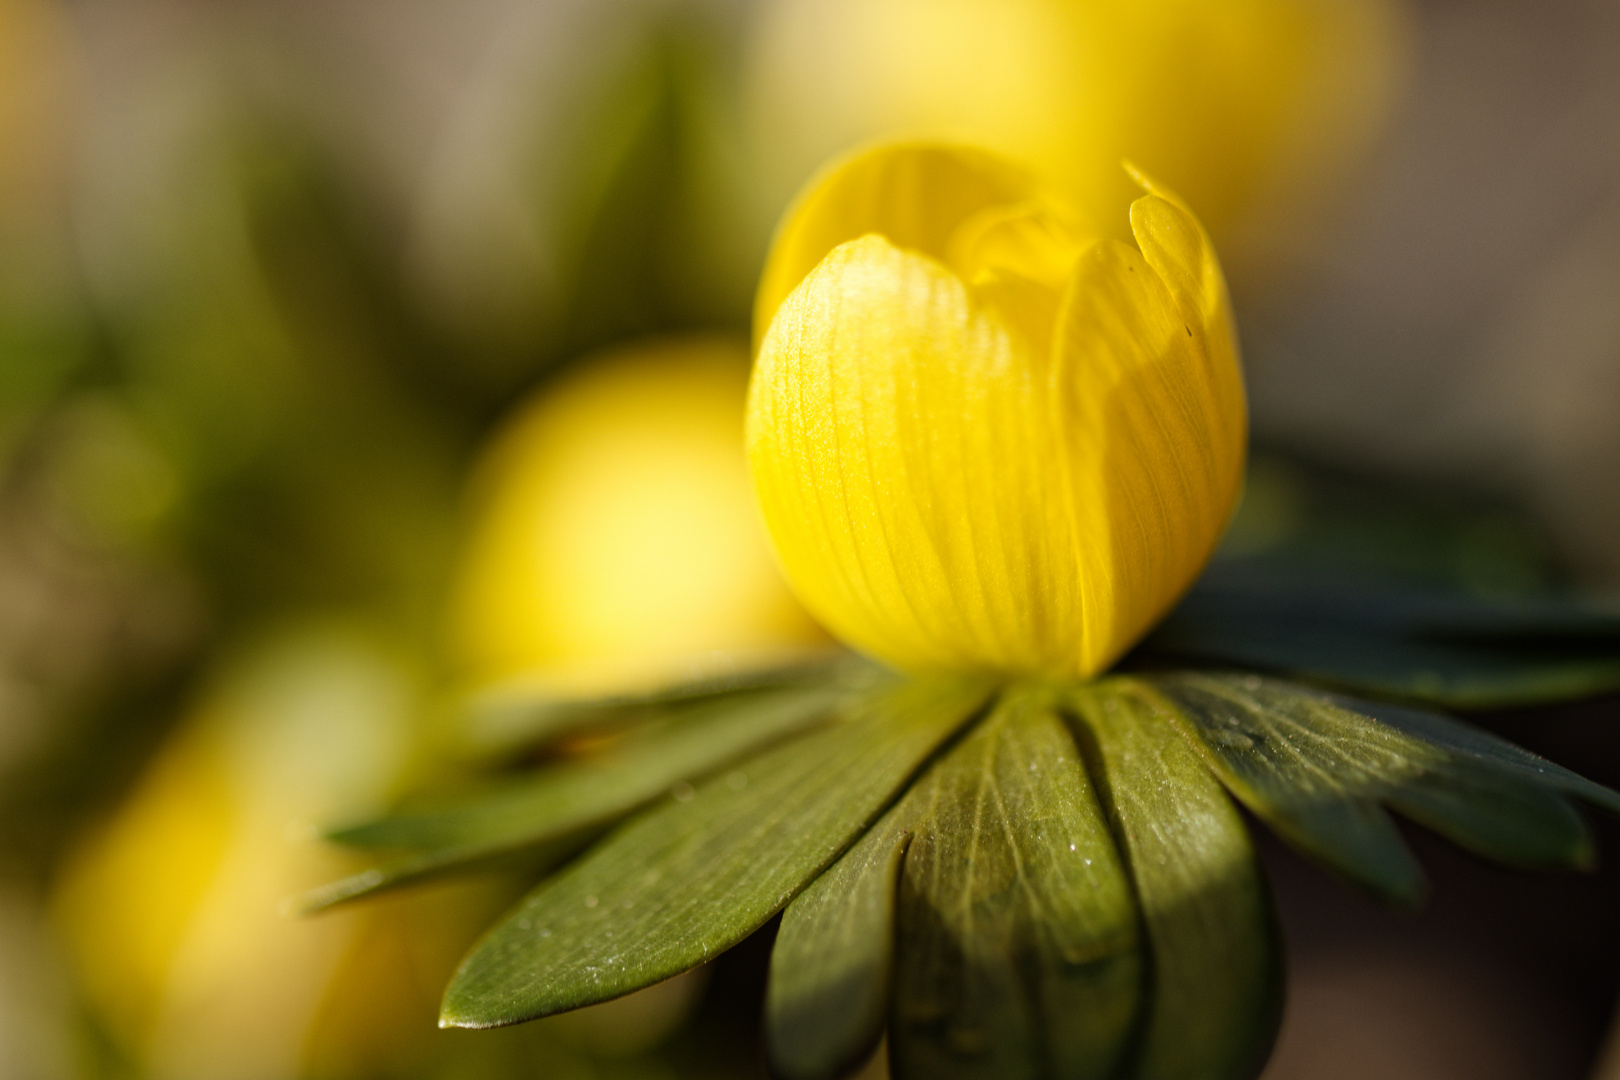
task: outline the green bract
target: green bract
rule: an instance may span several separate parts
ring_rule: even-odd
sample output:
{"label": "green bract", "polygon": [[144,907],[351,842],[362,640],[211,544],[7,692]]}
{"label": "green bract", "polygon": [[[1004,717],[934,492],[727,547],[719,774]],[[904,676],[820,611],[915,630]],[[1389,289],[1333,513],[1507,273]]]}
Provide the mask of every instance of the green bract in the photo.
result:
{"label": "green bract", "polygon": [[[781,914],[766,1002],[766,1045],[774,1072],[789,1080],[841,1077],[860,1067],[885,1035],[895,1077],[1254,1077],[1266,1060],[1281,1008],[1281,964],[1267,890],[1238,805],[1318,864],[1398,904],[1421,898],[1423,877],[1388,813],[1392,810],[1478,854],[1521,868],[1586,867],[1594,852],[1575,799],[1620,812],[1620,796],[1467,724],[1409,705],[1380,704],[1268,676],[1206,667],[1163,668],[1148,644],[1121,673],[1091,683],[962,675],[904,678],[851,658],[599,703],[504,703],[504,751],[591,736],[603,749],[562,757],[481,793],[333,833],[333,840],[389,854],[382,868],[308,898],[314,907],[502,856],[527,856],[542,868],[583,852],[538,885],[467,957],[445,995],[442,1023],[475,1028],[515,1023],[613,998],[706,962]],[[1543,648],[1500,636],[1497,688],[1511,701],[1534,697]],[[1524,609],[1473,604],[1430,615],[1438,639],[1524,618]],[[1584,641],[1595,656],[1615,637],[1613,620],[1565,611],[1562,642]],[[1243,606],[1209,601],[1199,618],[1231,620],[1234,641],[1246,618]]]}

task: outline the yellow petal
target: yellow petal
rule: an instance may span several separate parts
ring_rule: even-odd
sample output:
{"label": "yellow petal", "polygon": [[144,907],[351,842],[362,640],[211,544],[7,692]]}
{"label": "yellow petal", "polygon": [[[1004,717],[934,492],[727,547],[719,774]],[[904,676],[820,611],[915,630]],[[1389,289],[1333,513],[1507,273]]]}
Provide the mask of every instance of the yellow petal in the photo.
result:
{"label": "yellow petal", "polygon": [[1058,208],[1032,201],[988,206],[959,225],[950,239],[947,261],[966,281],[974,282],[987,271],[1009,271],[1054,290],[1062,290],[1084,238],[1080,230]]}
{"label": "yellow petal", "polygon": [[1052,386],[1069,444],[1058,458],[1073,469],[1059,489],[1071,493],[1088,651],[1079,665],[1083,675],[1102,670],[1161,618],[1203,569],[1226,525],[1239,490],[1245,453],[1246,425],[1241,380],[1224,322],[1215,335],[1203,321],[1188,321],[1168,284],[1140,252],[1114,241],[1102,241],[1080,258],[1059,315]]}
{"label": "yellow petal", "polygon": [[[1221,271],[1195,219],[1164,196],[1148,195],[1132,208],[1143,251],[1109,240],[1049,244],[1016,211],[982,230],[973,215],[957,218],[955,234],[925,253],[870,233],[835,247],[778,305],[761,342],[749,402],[748,448],[756,489],[782,564],[803,601],[838,637],[906,669],[968,668],[1090,676],[1118,658],[1186,589],[1213,550],[1237,496],[1247,420]],[[1065,257],[1072,266],[1060,296],[1041,283]],[[980,265],[971,283],[956,271]]]}
{"label": "yellow petal", "polygon": [[1015,663],[1028,633],[1029,544],[1040,532],[998,509],[1000,485],[1025,490],[1040,453],[1022,419],[1033,405],[1015,340],[991,313],[976,307],[966,285],[938,263],[871,235],[840,246],[787,298],[764,338],[750,393],[748,447],[759,497],[785,570],[811,611],[848,643],[904,667],[999,667]]}
{"label": "yellow petal", "polygon": [[764,332],[782,301],[834,247],[872,232],[882,233],[894,243],[944,260],[957,227],[985,207],[1026,199],[1032,192],[1031,182],[1017,169],[986,153],[965,147],[901,144],[888,144],[864,150],[829,165],[786,213],[774,239],[756,299],[754,322],[756,337]]}
{"label": "yellow petal", "polygon": [[1071,270],[1087,240],[1060,207],[1034,200],[990,205],[965,220],[950,237],[946,263],[969,285],[978,299],[996,308],[1010,327],[1021,333],[1026,348],[1044,356],[1050,347],[1059,301]]}
{"label": "yellow petal", "polygon": [[1226,353],[1234,365],[1238,354],[1225,279],[1209,237],[1185,202],[1167,187],[1127,161],[1125,169],[1149,194],[1131,204],[1132,233],[1147,260],[1164,280],[1183,315],[1190,322],[1201,320],[1218,339],[1211,344]]}

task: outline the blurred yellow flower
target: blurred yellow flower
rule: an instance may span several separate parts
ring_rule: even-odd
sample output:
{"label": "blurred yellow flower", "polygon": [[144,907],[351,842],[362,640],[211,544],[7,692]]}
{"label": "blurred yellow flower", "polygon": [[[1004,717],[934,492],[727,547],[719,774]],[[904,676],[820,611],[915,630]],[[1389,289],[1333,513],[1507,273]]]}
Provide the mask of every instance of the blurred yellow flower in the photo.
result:
{"label": "blurred yellow flower", "polygon": [[1148,193],[1130,205],[1129,220],[1139,248],[1084,233],[1064,206],[1008,164],[977,151],[919,144],[874,148],[838,164],[815,182],[783,221],[762,279],[755,320],[763,333],[748,404],[747,448],[758,496],[783,566],[806,606],[847,643],[907,669],[972,668],[1087,677],[1109,665],[1176,602],[1205,564],[1235,505],[1245,454],[1247,413],[1223,276],[1201,225],[1173,194],[1137,173]]}
{"label": "blurred yellow flower", "polygon": [[746,344],[728,338],[702,337],[649,343],[581,361],[580,368],[527,403],[496,437],[475,477],[473,519],[452,595],[451,646],[464,674],[475,682],[536,674],[572,690],[617,687],[640,680],[686,676],[774,651],[824,643],[824,638],[789,592],[774,564],[753,503],[742,447],[742,423],[748,368]]}
{"label": "blurred yellow flower", "polygon": [[323,621],[303,624],[233,656],[114,814],[70,853],[51,905],[80,1001],[106,1047],[134,1076],[181,1080],[328,1080],[346,1077],[532,1076],[540,1061],[556,1075],[596,1075],[592,1060],[646,1052],[684,1019],[702,979],[673,980],[562,1022],[524,1029],[476,1046],[437,1030],[440,988],[478,932],[522,891],[498,875],[458,882],[311,919],[290,918],[286,903],[316,885],[359,868],[353,856],[318,841],[314,829],[380,812],[411,765],[421,687],[416,669],[362,628]]}
{"label": "blurred yellow flower", "polygon": [[298,1076],[308,1030],[356,928],[352,913],[325,920],[290,920],[281,909],[287,898],[352,868],[351,863],[314,839],[315,825],[378,811],[403,769],[417,687],[412,672],[365,632],[317,624],[270,641],[237,657],[186,718],[120,809],[69,856],[54,898],[54,914],[84,1005],[111,1049],[140,1075],[186,1080],[249,1080]]}
{"label": "blurred yellow flower", "polygon": [[927,138],[969,142],[1013,157],[1086,211],[1130,198],[1130,190],[1116,166],[1126,156],[1177,187],[1224,245],[1243,229],[1243,217],[1265,206],[1258,227],[1279,221],[1278,202],[1308,201],[1366,145],[1386,112],[1399,79],[1405,34],[1396,0],[942,0],[767,0],[751,46],[748,100],[757,156],[773,191],[797,187],[817,162],[873,138]]}

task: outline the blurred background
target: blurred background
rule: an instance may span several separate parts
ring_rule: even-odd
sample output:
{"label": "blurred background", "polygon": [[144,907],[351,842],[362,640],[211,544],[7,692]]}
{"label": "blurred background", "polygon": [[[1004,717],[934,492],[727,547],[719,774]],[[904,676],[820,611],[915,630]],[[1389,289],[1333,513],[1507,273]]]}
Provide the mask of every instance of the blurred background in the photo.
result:
{"label": "blurred background", "polygon": [[[437,1032],[437,996],[464,947],[523,884],[498,877],[420,891],[311,921],[283,917],[282,900],[352,868],[314,834],[441,778],[461,696],[516,684],[576,693],[730,670],[826,644],[777,578],[755,517],[739,444],[752,289],[775,219],[825,158],[870,138],[910,133],[982,143],[1016,157],[1070,196],[1099,233],[1125,234],[1126,155],[1183,193],[1217,239],[1239,313],[1260,457],[1236,541],[1284,543],[1326,477],[1400,495],[1355,511],[1402,522],[1443,508],[1441,532],[1420,530],[1427,576],[1483,593],[1555,588],[1613,597],[1620,587],[1620,7],[1609,0],[549,0],[0,0],[0,1079],[757,1076],[756,1015],[768,942],[753,940],[705,970],[598,1009],[495,1033]],[[1576,1077],[1601,1073],[1620,960],[1620,874],[1566,880],[1506,874],[1418,837],[1437,883],[1422,917],[1396,917],[1268,847],[1295,981],[1273,1078]],[[1620,782],[1619,701],[1485,721],[1596,779]]]}

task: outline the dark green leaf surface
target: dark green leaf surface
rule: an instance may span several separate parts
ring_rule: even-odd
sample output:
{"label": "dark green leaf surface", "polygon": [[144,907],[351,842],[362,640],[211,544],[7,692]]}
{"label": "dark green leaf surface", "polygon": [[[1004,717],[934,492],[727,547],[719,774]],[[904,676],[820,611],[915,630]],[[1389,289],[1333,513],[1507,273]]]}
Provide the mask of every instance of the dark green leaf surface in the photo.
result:
{"label": "dark green leaf surface", "polygon": [[918,680],[873,692],[851,708],[850,718],[772,750],[698,786],[689,798],[658,804],[621,826],[575,864],[541,885],[481,942],[460,968],[445,995],[440,1021],[448,1026],[483,1027],[514,1023],[616,997],[692,968],[732,946],[759,927],[842,852],[897,794],[922,762],[989,697],[994,684],[966,677]]}
{"label": "dark green leaf surface", "polygon": [[[1586,823],[1565,796],[1573,796],[1620,813],[1620,795],[1489,733],[1443,716],[1385,704],[1334,699],[1340,707],[1369,717],[1442,751],[1447,762],[1437,775],[1393,792],[1386,801],[1392,808],[1479,854],[1514,866],[1555,869],[1590,866],[1596,855]],[[1284,691],[1303,696],[1309,693],[1293,687]]]}
{"label": "dark green leaf surface", "polygon": [[1375,800],[1402,778],[1416,776],[1426,766],[1409,755],[1437,762],[1440,753],[1390,731],[1365,727],[1338,711],[1278,710],[1253,695],[1275,684],[1250,676],[1186,675],[1163,676],[1152,681],[1186,712],[1195,741],[1215,773],[1235,796],[1292,844],[1332,868],[1393,899],[1415,904],[1424,889],[1422,873],[1388,816]]}
{"label": "dark green leaf surface", "polygon": [[672,684],[643,692],[563,700],[544,688],[515,684],[482,692],[465,707],[449,749],[457,756],[476,760],[496,758],[573,735],[640,721],[663,709],[762,690],[823,686],[836,681],[859,687],[882,677],[881,671],[868,662],[841,652],[807,659],[798,663],[757,668]]}
{"label": "dark green leaf surface", "polygon": [[1444,783],[1421,783],[1408,785],[1391,792],[1385,800],[1389,807],[1470,851],[1505,864],[1528,869],[1589,869],[1595,861],[1595,849],[1585,821],[1569,802],[1550,789],[1465,770],[1448,776]]}
{"label": "dark green leaf surface", "polygon": [[1436,714],[1379,702],[1355,701],[1344,705],[1439,747],[1453,757],[1505,772],[1579,798],[1615,813],[1620,813],[1620,794],[1479,728]]}
{"label": "dark green leaf surface", "polygon": [[1244,667],[1319,680],[1361,691],[1460,708],[1493,708],[1570,700],[1620,689],[1620,617],[1557,600],[1486,601],[1405,589],[1308,580],[1245,563],[1213,565],[1186,599],[1139,647],[1138,656],[1196,663]]}
{"label": "dark green leaf surface", "polygon": [[995,711],[927,772],[902,804],[901,818],[916,821],[902,876],[894,1004],[889,1031],[890,1064],[896,1079],[1108,1077],[1122,1061],[1139,1001],[1143,967],[1136,916],[1123,868],[1070,734],[1052,712],[1041,689],[1010,690]]}
{"label": "dark green leaf surface", "polygon": [[1387,804],[1471,850],[1512,864],[1531,867],[1580,866],[1591,859],[1590,840],[1582,820],[1559,793],[1564,771],[1441,717],[1423,717],[1421,727],[1437,738],[1426,738],[1410,711],[1404,728],[1365,715],[1357,703],[1256,676],[1180,673],[1151,680],[1185,710],[1191,729],[1211,766],[1236,796],[1292,843],[1329,866],[1397,900],[1412,902],[1422,889],[1418,870],[1379,804]]}
{"label": "dark green leaf surface", "polygon": [[893,968],[895,905],[899,872],[911,834],[903,828],[901,806],[895,808],[786,907],[773,950],[765,1008],[766,1042],[773,1073],[785,1080],[832,1080],[857,1068],[878,1046],[887,1017]]}
{"label": "dark green leaf surface", "polygon": [[1283,979],[1280,946],[1265,884],[1243,820],[1206,765],[1181,736],[1173,705],[1138,680],[1114,677],[1077,693],[1074,700],[1101,764],[1101,793],[1126,856],[1149,943],[1151,994],[1131,1075],[1142,1080],[1245,1080],[1259,1074],[1269,1052],[1281,1014]]}

